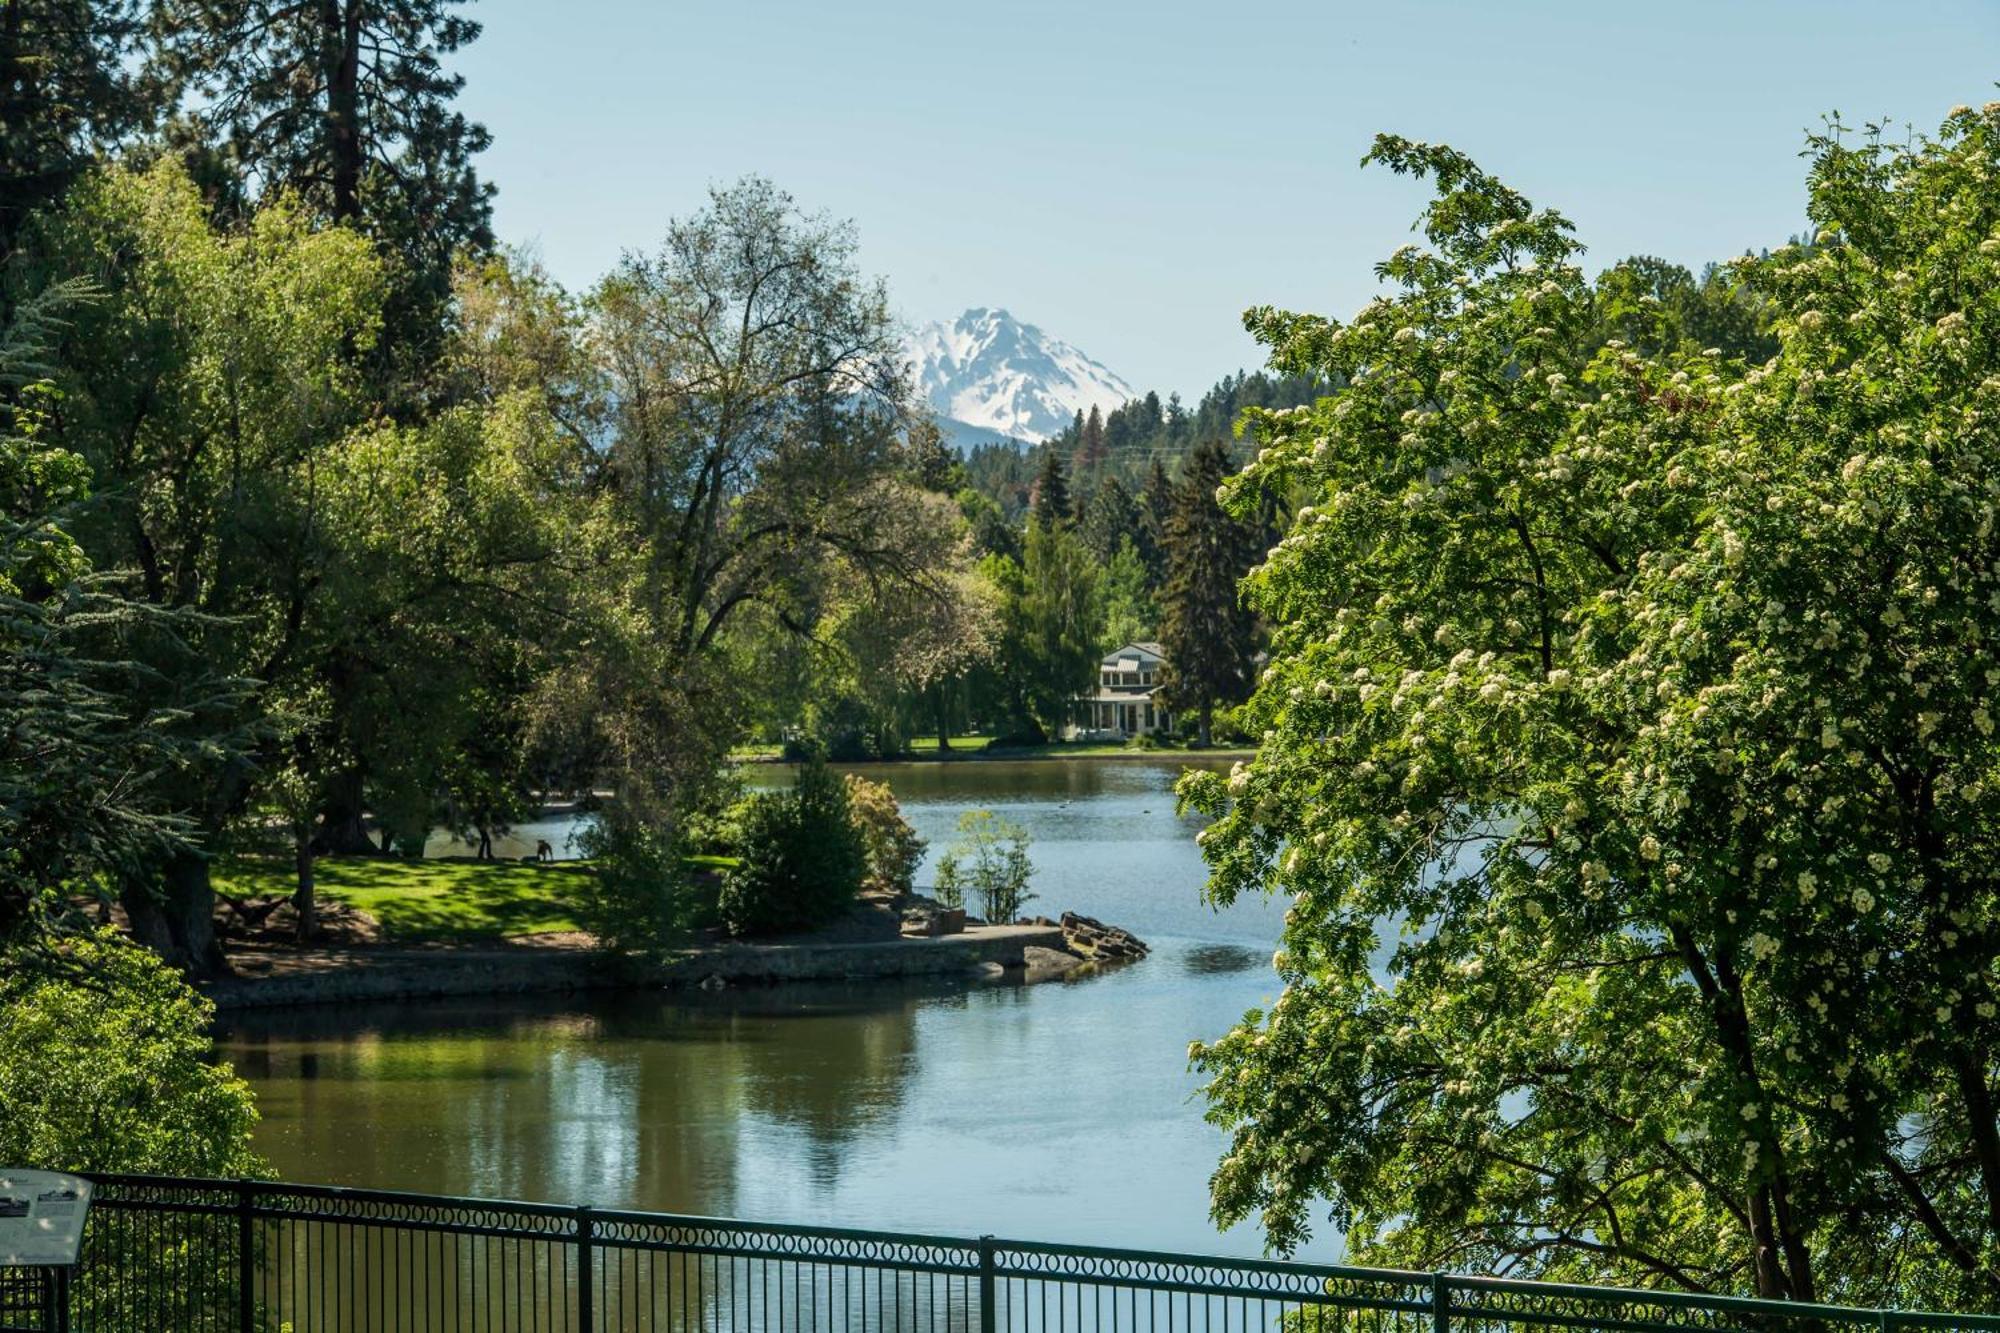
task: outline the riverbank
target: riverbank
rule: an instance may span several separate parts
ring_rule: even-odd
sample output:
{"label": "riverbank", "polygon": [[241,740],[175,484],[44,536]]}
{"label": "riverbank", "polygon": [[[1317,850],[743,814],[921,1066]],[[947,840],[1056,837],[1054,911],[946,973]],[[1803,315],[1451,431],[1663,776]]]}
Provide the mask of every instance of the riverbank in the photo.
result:
{"label": "riverbank", "polygon": [[474,946],[293,948],[251,945],[230,949],[229,960],[237,975],[208,982],[201,989],[220,1011],[341,1003],[637,989],[679,989],[808,982],[892,980],[912,977],[1017,973],[1024,982],[1055,978],[1083,964],[1067,951],[1064,930],[1058,926],[975,927],[953,936],[853,943],[804,940],[764,943],[730,941],[688,948],[649,960],[604,950],[587,934],[568,932]]}
{"label": "riverbank", "polygon": [[570,915],[591,864],[335,857],[318,863],[322,929],[316,944],[301,947],[290,940],[288,869],[280,861],[239,858],[219,866],[216,882],[225,894],[225,952],[233,975],[206,984],[205,991],[220,1009],[637,988],[665,989],[1019,972],[1025,980],[1049,979],[1091,962],[1142,956],[1103,946],[1103,924],[1086,918],[970,928],[938,936],[898,936],[896,914],[878,904],[858,903],[853,916],[815,934],[760,941],[709,939],[650,958],[607,950]]}
{"label": "riverbank", "polygon": [[[949,750],[940,750],[934,738],[912,742],[911,748],[898,755],[877,759],[835,762],[835,767],[931,763],[1067,760],[1160,762],[1251,759],[1257,754],[1254,746],[1216,746],[1203,749],[1177,746],[1148,747],[1106,742],[1049,742],[1038,745],[996,746],[971,736]],[[740,764],[791,764],[778,747],[739,747],[731,753],[731,761]]]}

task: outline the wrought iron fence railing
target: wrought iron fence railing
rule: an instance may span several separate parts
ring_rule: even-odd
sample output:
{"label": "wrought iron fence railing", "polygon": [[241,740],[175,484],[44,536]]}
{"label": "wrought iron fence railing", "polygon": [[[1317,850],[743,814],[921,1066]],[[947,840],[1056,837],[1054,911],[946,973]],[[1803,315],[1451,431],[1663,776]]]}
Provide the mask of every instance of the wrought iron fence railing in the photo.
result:
{"label": "wrought iron fence railing", "polygon": [[625,1211],[260,1182],[100,1176],[80,1269],[66,1276],[14,1274],[0,1284],[0,1329],[65,1329],[80,1333],[817,1333],[1530,1333],[1560,1329],[1660,1333],[1891,1333],[1901,1330],[2000,1330],[2000,1316],[1931,1314],[1559,1285],[1482,1277],[1235,1259],[1015,1241],[753,1223]]}

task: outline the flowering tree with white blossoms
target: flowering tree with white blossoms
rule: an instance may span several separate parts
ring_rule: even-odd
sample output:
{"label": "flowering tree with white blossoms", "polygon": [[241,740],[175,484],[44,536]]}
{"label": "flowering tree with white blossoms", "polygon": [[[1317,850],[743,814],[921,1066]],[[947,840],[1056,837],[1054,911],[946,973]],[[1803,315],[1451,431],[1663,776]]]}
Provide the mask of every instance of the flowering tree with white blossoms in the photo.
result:
{"label": "flowering tree with white blossoms", "polygon": [[2000,816],[1993,731],[2000,686],[2000,104],[1953,113],[1936,138],[1899,146],[1834,128],[1813,143],[1812,241],[1736,267],[1774,316],[1778,355],[1754,367],[1711,353],[1653,355],[1595,338],[1595,298],[1564,219],[1527,202],[1450,149],[1383,137],[1370,159],[1437,183],[1423,236],[1380,267],[1393,292],[1346,324],[1260,309],[1247,316],[1278,367],[1345,386],[1315,407],[1258,420],[1267,447],[1230,487],[1310,493],[1290,532],[1246,586],[1275,631],[1270,666],[1248,711],[1264,745],[1247,766],[1185,779],[1184,802],[1217,817],[1202,837],[1217,900],[1270,889],[1291,895],[1276,1004],[1193,1054],[1232,1146],[1212,1182],[1219,1221],[1258,1215],[1274,1247],[1297,1245],[1323,1204],[1358,1256],[1401,1263],[1819,1300],[1988,1307],[2000,1296],[2000,1124],[1993,1105],[2000,946]]}

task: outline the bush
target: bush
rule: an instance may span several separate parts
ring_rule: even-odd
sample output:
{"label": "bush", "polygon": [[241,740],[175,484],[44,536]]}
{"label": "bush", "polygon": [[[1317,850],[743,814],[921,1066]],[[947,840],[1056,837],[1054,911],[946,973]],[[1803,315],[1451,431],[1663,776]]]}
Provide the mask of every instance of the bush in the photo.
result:
{"label": "bush", "polygon": [[53,1170],[228,1176],[258,1175],[264,1169],[249,1145],[256,1114],[251,1090],[228,1066],[212,1063],[207,1026],[213,1007],[155,955],[107,931],[68,942],[53,961],[21,954],[0,957],[0,1161]]}
{"label": "bush", "polygon": [[725,873],[719,903],[722,920],[733,934],[750,935],[809,930],[834,919],[853,902],[868,871],[867,849],[852,816],[846,785],[818,758],[802,765],[791,791],[761,793],[751,798],[741,818],[741,864]]}
{"label": "bush", "polygon": [[576,836],[579,850],[594,862],[592,875],[582,877],[583,889],[574,907],[578,921],[612,948],[644,951],[675,943],[695,931],[718,923],[719,913],[713,876],[693,872],[688,865],[686,840],[672,832],[621,819],[600,816]]}
{"label": "bush", "polygon": [[1011,922],[1019,916],[1022,907],[1036,896],[1027,890],[1034,870],[1028,856],[1029,836],[1023,828],[984,809],[962,814],[958,825],[959,839],[938,863],[936,897],[948,907],[963,906],[969,893],[985,921],[997,923]]}
{"label": "bush", "polygon": [[735,855],[741,841],[740,818],[748,802],[747,787],[738,771],[725,770],[707,783],[700,799],[680,820],[682,850],[685,855]]}
{"label": "bush", "polygon": [[[50,1170],[230,1177],[268,1177],[268,1169],[250,1147],[250,1131],[257,1118],[251,1089],[227,1066],[213,1062],[207,1026],[213,1007],[153,953],[107,931],[62,942],[51,955],[25,950],[0,954],[0,1162]],[[233,1327],[233,1219],[186,1214],[152,1224],[147,1241],[154,1268],[113,1275],[98,1271],[79,1284],[71,1307],[78,1327],[136,1329]],[[161,1284],[159,1272],[175,1274],[177,1281]]]}
{"label": "bush", "polygon": [[890,786],[851,774],[844,779],[853,822],[863,842],[867,866],[862,888],[873,893],[907,895],[911,890],[926,845],[903,816]]}

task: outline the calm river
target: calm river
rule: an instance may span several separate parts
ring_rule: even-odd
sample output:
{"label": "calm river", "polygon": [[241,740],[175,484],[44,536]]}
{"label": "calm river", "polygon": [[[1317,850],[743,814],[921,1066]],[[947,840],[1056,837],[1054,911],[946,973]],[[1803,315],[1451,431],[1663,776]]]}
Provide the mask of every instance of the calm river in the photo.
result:
{"label": "calm river", "polygon": [[[997,809],[1032,831],[1038,912],[1074,909],[1132,929],[1155,947],[1150,959],[1102,975],[1035,985],[861,985],[660,996],[647,994],[448,1002],[236,1016],[221,1035],[226,1053],[255,1087],[264,1118],[256,1141],[284,1179],[864,1227],[937,1231],[1252,1255],[1261,1247],[1251,1227],[1219,1235],[1206,1217],[1206,1180],[1221,1150],[1185,1063],[1189,1039],[1214,1036],[1276,991],[1269,963],[1283,909],[1261,900],[1218,913],[1200,903],[1203,865],[1169,791],[1178,765],[1115,760],[895,765],[862,770],[889,781],[935,858],[966,809]],[[1334,1258],[1330,1240],[1301,1257]]]}

